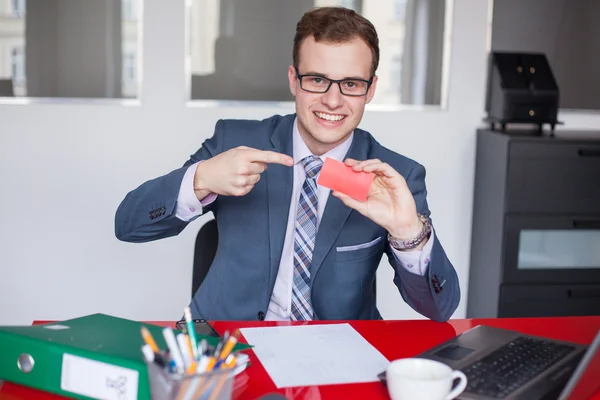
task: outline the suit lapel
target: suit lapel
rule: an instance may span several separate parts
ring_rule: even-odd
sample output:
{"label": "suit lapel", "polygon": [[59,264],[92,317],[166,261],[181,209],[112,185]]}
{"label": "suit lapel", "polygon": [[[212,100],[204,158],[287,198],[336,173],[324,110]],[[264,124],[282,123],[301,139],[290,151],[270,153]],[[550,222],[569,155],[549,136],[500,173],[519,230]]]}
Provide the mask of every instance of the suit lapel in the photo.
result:
{"label": "suit lapel", "polygon": [[[346,221],[350,214],[352,209],[343,204],[343,202],[336,197],[330,194],[328,198],[322,218],[318,229],[311,266],[311,287],[317,273]],[[354,135],[352,144],[345,158],[351,158],[359,160],[366,160],[369,150],[370,144],[365,132],[356,128]]]}
{"label": "suit lapel", "polygon": [[[266,172],[268,198],[270,255],[270,260],[269,283],[274,284],[278,271],[285,237],[292,191],[293,177],[293,167],[289,167],[278,164],[269,164]],[[295,115],[286,116],[282,119],[271,137],[271,142],[273,146],[273,151],[286,154],[293,157],[293,149],[292,132]]]}

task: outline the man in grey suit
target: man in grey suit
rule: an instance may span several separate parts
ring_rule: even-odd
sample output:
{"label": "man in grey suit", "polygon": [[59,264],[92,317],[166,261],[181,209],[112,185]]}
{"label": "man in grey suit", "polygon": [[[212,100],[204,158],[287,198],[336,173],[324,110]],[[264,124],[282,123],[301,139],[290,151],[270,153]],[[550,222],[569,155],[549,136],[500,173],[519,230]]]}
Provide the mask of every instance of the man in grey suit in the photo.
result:
{"label": "man in grey suit", "polygon": [[[367,103],[372,99],[376,89],[379,54],[377,33],[370,22],[351,9],[323,7],[307,12],[298,23],[294,41],[293,62],[288,71],[290,90],[295,97],[296,114],[282,116],[277,115],[261,121],[239,120],[218,120],[214,133],[182,167],[145,183],[127,194],[116,212],[115,231],[120,241],[145,242],[177,235],[199,215],[212,211],[218,224],[219,244],[212,266],[190,305],[194,317],[215,320],[321,320],[380,319],[372,286],[384,251],[395,273],[394,281],[405,301],[416,311],[433,320],[444,321],[451,317],[460,300],[460,289],[456,273],[434,232],[426,199],[425,170],[423,166],[380,145],[369,133],[357,128]],[[367,199],[362,202],[315,184],[325,158],[342,161],[355,171],[375,174]]]}

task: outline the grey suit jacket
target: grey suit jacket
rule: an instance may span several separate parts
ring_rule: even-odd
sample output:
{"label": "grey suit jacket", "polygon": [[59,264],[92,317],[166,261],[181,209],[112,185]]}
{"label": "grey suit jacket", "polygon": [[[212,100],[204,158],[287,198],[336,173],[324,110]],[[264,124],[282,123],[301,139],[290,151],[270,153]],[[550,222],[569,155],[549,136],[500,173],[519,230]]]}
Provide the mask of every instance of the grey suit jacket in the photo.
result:
{"label": "grey suit jacket", "polygon": [[[389,246],[386,230],[347,206],[334,196],[329,196],[317,234],[311,269],[312,302],[316,320],[380,319],[372,287],[377,269],[384,252],[395,272],[394,281],[405,301],[416,311],[433,320],[445,321],[453,314],[460,300],[460,290],[456,273],[436,235],[427,273],[423,276],[411,273],[398,263]],[[292,191],[293,168],[271,163],[255,187],[243,197],[219,196],[204,212],[212,211],[217,221],[219,234],[219,246],[208,274],[190,303],[193,317],[214,320],[241,320],[262,319],[267,311],[279,267]],[[118,239],[129,242],[146,242],[177,235],[189,224],[175,217],[179,188],[187,167],[200,160],[205,160],[229,149],[242,146],[285,153],[292,156],[292,131],[295,114],[273,117],[260,121],[238,120],[221,120],[217,122],[215,132],[181,168],[145,183],[128,193],[118,208],[115,219],[115,232]],[[347,157],[361,160],[377,158],[389,164],[404,176],[415,199],[418,212],[430,216],[426,198],[425,171],[423,166],[382,146],[366,131],[356,129]],[[372,246],[353,251],[337,252],[336,247],[364,244],[376,241]]]}

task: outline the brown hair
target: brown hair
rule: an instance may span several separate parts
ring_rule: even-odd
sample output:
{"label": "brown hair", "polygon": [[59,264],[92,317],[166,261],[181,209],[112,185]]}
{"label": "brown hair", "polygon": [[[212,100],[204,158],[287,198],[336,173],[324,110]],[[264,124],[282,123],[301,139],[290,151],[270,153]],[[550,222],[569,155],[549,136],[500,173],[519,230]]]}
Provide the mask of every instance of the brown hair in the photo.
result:
{"label": "brown hair", "polygon": [[371,75],[374,75],[379,63],[379,40],[376,30],[371,22],[353,10],[341,7],[319,7],[305,13],[297,24],[293,50],[293,60],[294,66],[298,67],[299,59],[299,49],[302,42],[308,37],[313,36],[316,42],[324,41],[334,43],[342,43],[350,41],[357,37],[365,41],[367,45],[371,48],[372,56],[372,60]]}

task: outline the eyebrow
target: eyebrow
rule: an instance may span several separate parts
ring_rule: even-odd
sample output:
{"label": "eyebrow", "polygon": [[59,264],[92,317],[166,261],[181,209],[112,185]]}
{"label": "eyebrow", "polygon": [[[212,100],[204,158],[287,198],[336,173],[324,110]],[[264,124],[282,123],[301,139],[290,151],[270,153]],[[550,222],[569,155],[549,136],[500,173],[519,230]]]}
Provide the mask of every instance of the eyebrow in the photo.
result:
{"label": "eyebrow", "polygon": [[[310,75],[322,77],[329,79],[334,79],[325,75],[325,74],[313,71],[310,71],[300,75]],[[368,78],[358,77],[345,77],[339,80],[358,80],[369,81],[369,79]]]}

